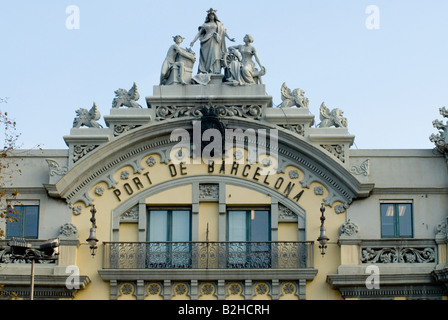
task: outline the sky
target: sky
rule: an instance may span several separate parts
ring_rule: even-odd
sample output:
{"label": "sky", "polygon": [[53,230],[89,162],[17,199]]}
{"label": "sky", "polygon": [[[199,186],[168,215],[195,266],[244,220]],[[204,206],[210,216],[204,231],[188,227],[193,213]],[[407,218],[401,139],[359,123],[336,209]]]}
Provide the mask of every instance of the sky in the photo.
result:
{"label": "sky", "polygon": [[[206,11],[212,7],[236,44],[243,44],[244,34],[251,34],[260,59],[267,72],[263,79],[267,94],[272,96],[274,107],[281,103],[280,89],[284,81],[291,89],[302,88],[310,102],[309,110],[319,124],[319,107],[323,101],[329,109],[340,108],[347,119],[349,133],[355,135],[354,149],[434,149],[429,136],[437,131],[431,123],[436,119],[446,121],[439,113],[439,108],[448,104],[448,0],[350,0],[202,1],[82,0],[2,0],[0,4],[0,98],[6,98],[7,103],[0,103],[0,109],[16,121],[20,148],[67,149],[63,136],[70,134],[76,109],[90,109],[95,101],[102,116],[110,114],[114,92],[118,88],[130,89],[136,81],[140,94],[139,104],[146,108],[145,97],[153,95],[153,86],[159,84],[160,70],[168,49],[173,43],[172,36],[179,34],[185,38],[182,47],[188,47],[206,16]],[[191,48],[199,55],[199,41]],[[98,122],[106,128],[103,118]]]}

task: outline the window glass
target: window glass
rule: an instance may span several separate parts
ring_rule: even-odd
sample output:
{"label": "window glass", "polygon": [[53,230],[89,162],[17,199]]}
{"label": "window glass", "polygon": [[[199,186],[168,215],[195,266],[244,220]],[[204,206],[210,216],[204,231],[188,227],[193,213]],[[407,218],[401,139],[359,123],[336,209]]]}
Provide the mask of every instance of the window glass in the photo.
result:
{"label": "window glass", "polygon": [[172,221],[172,228],[171,241],[190,241],[190,212],[187,210],[173,210],[171,219]]}
{"label": "window glass", "polygon": [[191,216],[189,210],[150,210],[149,214],[147,230],[149,232],[147,237],[148,241],[191,241]]}
{"label": "window glass", "polygon": [[227,264],[229,268],[271,268],[271,247],[269,243],[271,231],[270,228],[270,210],[228,210],[228,241],[240,241],[242,242],[230,243],[227,247]]}
{"label": "window glass", "polygon": [[387,238],[409,237],[413,237],[413,232],[412,203],[383,203],[380,205],[381,209],[381,233],[382,237]]}
{"label": "window glass", "polygon": [[[13,216],[16,221],[12,222],[8,221],[6,227],[6,236],[7,238],[18,237],[22,237],[22,229],[23,219],[21,214],[17,211],[16,207],[12,210],[8,210],[11,212],[10,215],[12,218]],[[11,211],[17,212],[13,215],[11,213],[12,213]]]}
{"label": "window glass", "polygon": [[168,211],[164,210],[152,210],[150,212],[148,221],[149,225],[147,229],[149,233],[148,241],[168,241]]}
{"label": "window glass", "polygon": [[269,211],[265,210],[255,210],[251,212],[251,216],[250,241],[270,241],[270,218]]}
{"label": "window glass", "polygon": [[392,204],[381,204],[381,227],[382,237],[393,237],[395,236],[394,223],[394,205]]}
{"label": "window glass", "polygon": [[246,211],[242,211],[238,210],[240,211],[229,211],[229,216],[228,214],[229,222],[228,220],[229,225],[228,232],[228,240],[231,241],[247,241],[247,232],[246,227],[247,215]]}
{"label": "window glass", "polygon": [[34,205],[16,205],[13,209],[9,209],[10,215],[16,219],[16,221],[8,222],[6,226],[6,237],[9,238],[16,237],[36,239],[38,238],[39,207],[40,206]]}
{"label": "window glass", "polygon": [[270,236],[271,232],[270,227],[270,210],[228,210],[228,241],[270,241]]}
{"label": "window glass", "polygon": [[397,215],[398,213],[399,235],[401,237],[412,237],[412,208],[411,204],[400,204],[396,206],[398,209],[396,213]]}

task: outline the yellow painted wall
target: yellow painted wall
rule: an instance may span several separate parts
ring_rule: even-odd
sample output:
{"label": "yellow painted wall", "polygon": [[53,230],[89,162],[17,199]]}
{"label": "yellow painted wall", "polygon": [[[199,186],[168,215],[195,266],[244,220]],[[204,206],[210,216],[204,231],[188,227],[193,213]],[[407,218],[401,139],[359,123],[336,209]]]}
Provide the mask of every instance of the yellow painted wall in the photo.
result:
{"label": "yellow painted wall", "polygon": [[208,241],[218,241],[219,233],[219,212],[218,203],[210,202],[201,202],[199,205],[199,230],[198,241],[206,241],[207,227],[208,229]]}
{"label": "yellow painted wall", "polygon": [[[90,226],[90,207],[86,207],[81,203],[75,203],[83,208],[81,214],[73,217],[72,222],[78,227],[79,231],[81,244],[77,251],[77,263],[80,269],[80,275],[89,275],[91,282],[86,289],[77,292],[76,299],[109,299],[109,284],[101,279],[97,271],[102,268],[102,242],[110,241],[112,224],[111,213],[117,206],[135,197],[148,188],[154,188],[161,182],[182,178],[180,171],[185,170],[189,176],[198,175],[207,175],[207,165],[187,165],[182,169],[177,165],[177,177],[171,176],[166,164],[159,164],[160,159],[158,155],[152,155],[158,163],[150,168],[144,163],[149,156],[142,160],[143,173],[134,173],[133,168],[128,166],[121,168],[115,172],[114,177],[117,182],[116,188],[121,190],[120,202],[112,189],[108,189],[106,183],[100,183],[91,188],[90,195],[94,201],[97,212],[97,237],[99,241],[97,255],[92,258],[89,248],[85,241],[88,237]],[[337,273],[337,268],[340,264],[340,249],[337,243],[339,226],[345,222],[345,214],[336,214],[333,208],[326,207],[326,219],[327,234],[330,239],[326,255],[322,258],[316,241],[319,235],[320,221],[320,207],[323,199],[329,195],[327,190],[321,195],[315,195],[312,189],[319,184],[313,183],[310,188],[306,189],[298,202],[306,212],[306,228],[307,240],[315,241],[314,250],[314,267],[319,270],[314,280],[307,283],[306,291],[307,299],[341,299],[339,292],[330,288],[326,281],[327,274]],[[208,223],[210,241],[218,241],[219,221],[218,202],[199,202],[199,212],[198,239],[204,242]],[[230,206],[245,205],[270,205],[271,197],[267,194],[259,193],[248,188],[227,184],[226,189],[226,204]],[[146,198],[146,203],[150,205],[192,205],[192,185],[186,185],[160,192]],[[298,237],[297,223],[278,223],[278,241],[297,241]],[[136,223],[120,223],[119,241],[137,241],[138,228]],[[288,182],[295,183],[294,193],[289,196],[290,200],[301,189],[299,180],[291,180],[287,172],[295,167],[288,167],[281,175],[284,179],[284,187]],[[122,187],[126,183],[133,187],[133,195],[127,195]],[[93,192],[97,186],[103,187],[105,191],[101,197]],[[139,189],[132,179],[137,178],[145,187]],[[122,171],[129,171],[129,179],[121,179]],[[175,295],[174,299],[188,299],[187,295]],[[148,299],[161,299],[160,294],[148,296]],[[228,296],[229,299],[241,298],[240,294]],[[235,176],[230,174],[230,169],[226,167],[226,176]],[[215,172],[216,179],[218,183],[220,174]],[[250,174],[254,175],[254,166]],[[299,175],[304,174],[298,169]],[[151,184],[147,183],[150,176]],[[248,178],[248,182],[255,181]],[[256,298],[263,298],[262,294]],[[143,175],[149,171],[149,175]],[[241,181],[242,177],[236,177]],[[264,181],[256,181],[262,184]]]}
{"label": "yellow painted wall", "polygon": [[298,226],[297,222],[279,222],[278,225],[278,241],[298,241]]}
{"label": "yellow painted wall", "polygon": [[191,205],[192,201],[192,185],[183,185],[185,186],[180,186],[172,189],[160,192],[147,198],[145,202],[149,205]]}
{"label": "yellow painted wall", "polygon": [[239,204],[247,205],[271,205],[271,197],[266,194],[262,194],[256,191],[238,186],[232,185],[226,185],[226,205],[241,205]]}
{"label": "yellow painted wall", "polygon": [[119,241],[122,242],[137,242],[138,240],[138,224],[136,223],[120,223],[119,232]]}

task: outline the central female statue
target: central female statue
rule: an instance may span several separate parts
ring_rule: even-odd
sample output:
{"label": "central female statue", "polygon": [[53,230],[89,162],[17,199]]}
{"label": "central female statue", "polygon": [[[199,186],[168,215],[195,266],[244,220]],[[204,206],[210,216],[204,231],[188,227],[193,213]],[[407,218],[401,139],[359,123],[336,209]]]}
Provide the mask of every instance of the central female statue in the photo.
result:
{"label": "central female statue", "polygon": [[201,43],[199,64],[198,71],[199,74],[207,73],[216,74],[221,74],[221,68],[224,67],[223,61],[223,57],[226,51],[225,36],[232,42],[236,40],[229,37],[226,30],[223,25],[218,19],[216,15],[216,10],[211,9],[206,12],[208,13],[205,21],[203,25],[199,27],[199,31],[189,46],[193,47],[194,44],[199,38]]}

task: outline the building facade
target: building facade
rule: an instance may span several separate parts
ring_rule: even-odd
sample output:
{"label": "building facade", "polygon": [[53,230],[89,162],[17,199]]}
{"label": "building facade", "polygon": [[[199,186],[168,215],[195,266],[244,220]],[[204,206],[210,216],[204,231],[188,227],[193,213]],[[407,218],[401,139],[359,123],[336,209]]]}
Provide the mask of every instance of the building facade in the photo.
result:
{"label": "building facade", "polygon": [[[79,109],[69,135],[63,137],[68,147],[64,150],[33,150],[14,153],[6,160],[20,165],[22,173],[14,177],[12,185],[21,194],[11,203],[21,214],[17,222],[1,224],[6,233],[1,254],[2,298],[29,297],[30,261],[13,259],[7,243],[14,237],[23,238],[35,245],[52,238],[60,239],[58,260],[35,263],[34,299],[237,300],[322,299],[446,299],[448,295],[447,235],[448,179],[443,134],[430,137],[437,143],[435,150],[355,150],[350,148],[354,142],[341,111],[321,106],[319,120],[309,112],[308,102],[301,89],[290,90],[284,83],[280,88],[283,104],[274,108],[262,82],[264,67],[257,68],[246,51],[251,42],[248,36],[245,45],[223,54],[224,60],[218,72],[199,73],[193,77],[194,51],[180,48],[177,38],[162,67],[161,81],[145,99],[145,107],[138,105],[139,92],[136,84],[129,90],[118,89],[109,114],[104,116],[105,129],[98,125],[99,114],[95,104],[90,110]],[[200,65],[205,68],[213,51],[201,37]],[[98,241],[95,256],[88,242],[92,229]],[[323,226],[329,240],[325,245],[317,241]],[[243,58],[235,58],[238,49]]]}

